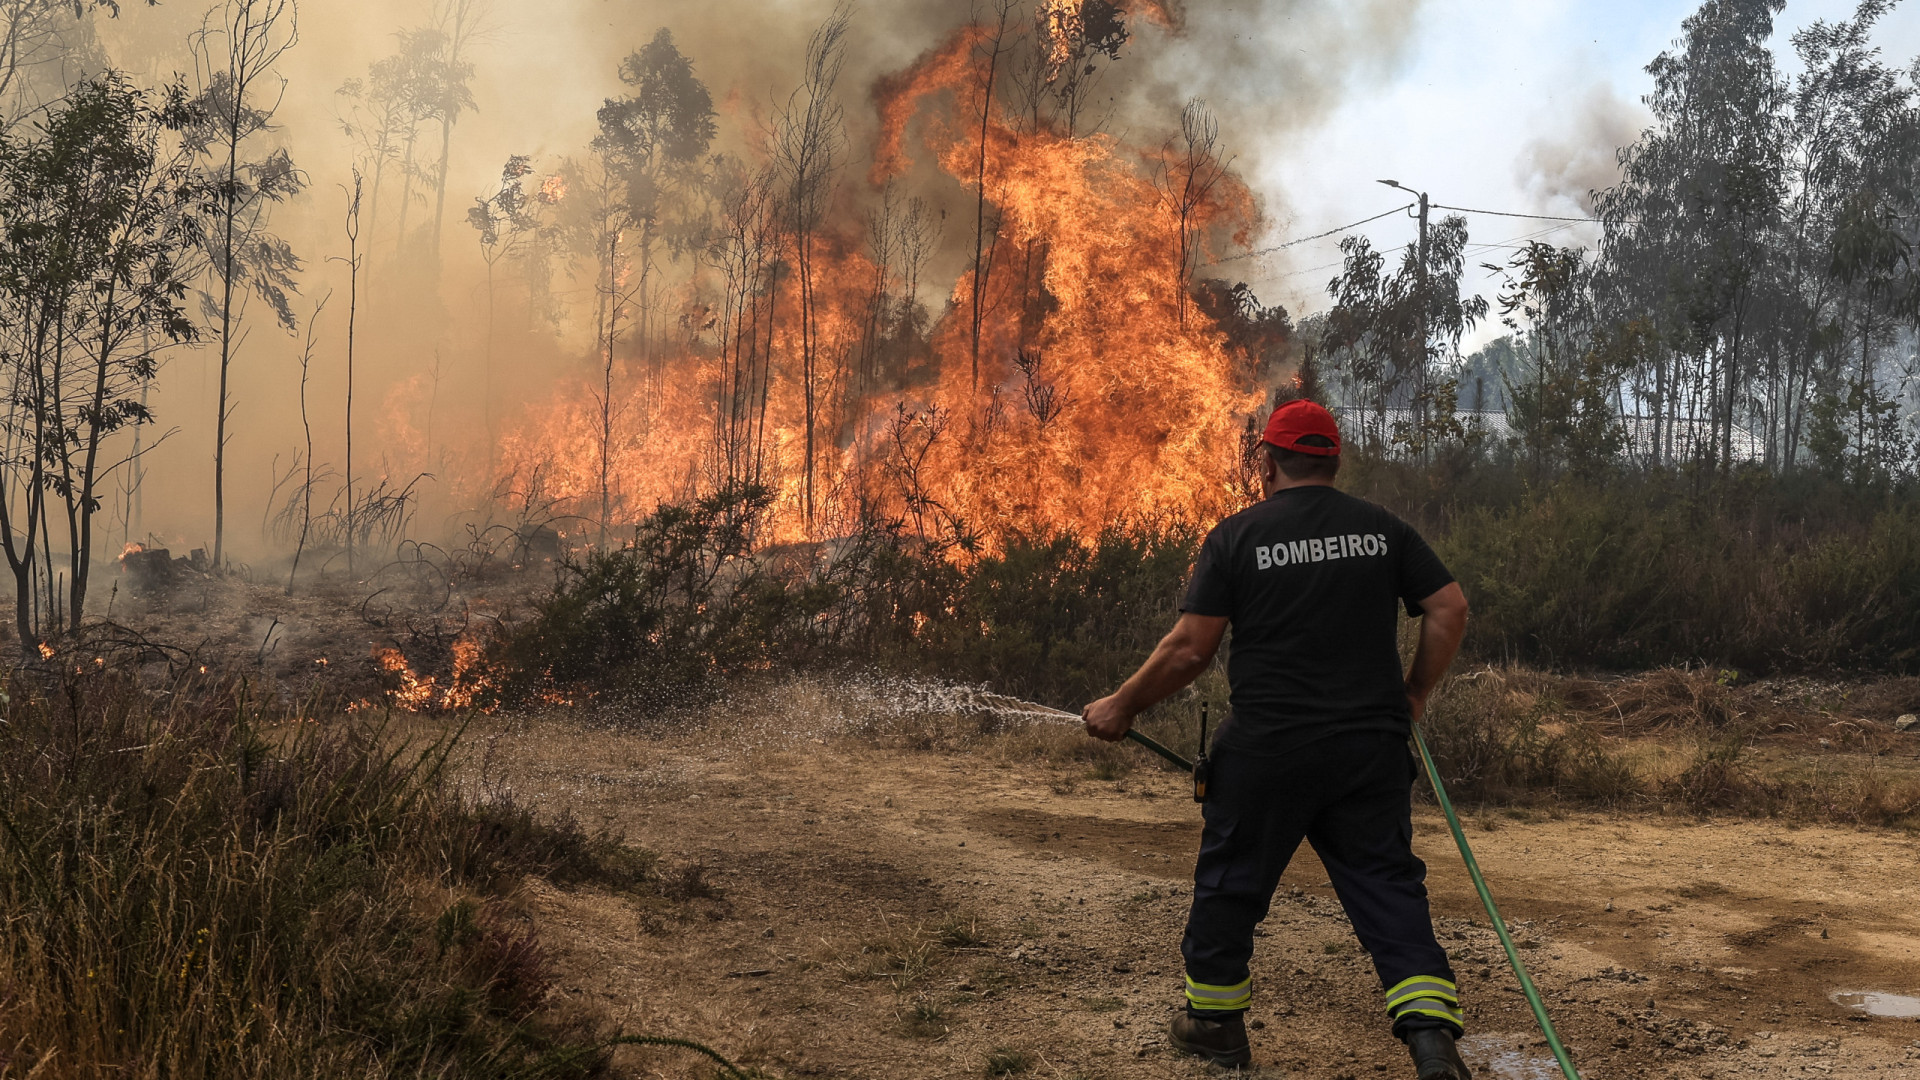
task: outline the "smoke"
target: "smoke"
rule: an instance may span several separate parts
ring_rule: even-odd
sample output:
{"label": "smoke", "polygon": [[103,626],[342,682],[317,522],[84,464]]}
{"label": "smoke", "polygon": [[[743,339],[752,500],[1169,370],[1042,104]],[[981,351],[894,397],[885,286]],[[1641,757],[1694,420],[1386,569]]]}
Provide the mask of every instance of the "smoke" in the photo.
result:
{"label": "smoke", "polygon": [[1253,0],[1245,2],[1187,6],[1175,29],[1146,28],[1141,70],[1129,72],[1125,117],[1166,128],[1188,98],[1202,97],[1221,119],[1222,127],[1250,156],[1283,152],[1287,137],[1326,118],[1356,85],[1384,80],[1406,59],[1422,5],[1420,0],[1358,0],[1343,4],[1314,0]]}
{"label": "smoke", "polygon": [[[542,174],[586,153],[601,101],[624,90],[616,75],[619,61],[665,26],[714,94],[722,132],[715,149],[748,155],[798,80],[807,37],[834,9],[834,0],[651,0],[493,0],[475,50],[475,107],[453,130],[439,276],[403,271],[387,223],[368,229],[356,320],[355,471],[362,476],[431,470],[426,447],[393,445],[388,433],[401,428],[443,442],[477,437],[487,280],[465,209],[494,186],[508,155],[529,154]],[[274,133],[310,180],[306,194],[278,209],[272,226],[302,255],[301,335],[281,334],[256,305],[234,367],[235,407],[229,467],[229,547],[259,558],[272,552],[266,521],[289,491],[282,480],[305,439],[299,400],[301,337],[319,299],[331,297],[315,330],[319,350],[306,387],[317,460],[342,468],[349,280],[344,219],[353,161],[338,88],[396,48],[396,33],[432,19],[432,0],[309,0],[301,6],[300,43],[281,66],[285,84]],[[1354,86],[1390,75],[1411,44],[1420,0],[1268,0],[1178,5],[1136,0],[1130,44],[1100,80],[1091,118],[1135,145],[1154,147],[1175,130],[1185,100],[1202,97],[1218,117],[1225,145],[1246,175],[1261,175],[1260,161],[1284,153],[1291,136],[1327,117]],[[152,401],[162,429],[179,429],[146,460],[143,515],[131,538],[150,533],[178,548],[210,540],[216,352],[205,346],[170,353]],[[842,181],[846,199],[864,199],[867,156],[877,131],[868,91],[879,77],[905,67],[964,21],[968,8],[947,0],[878,0],[857,7],[841,92],[850,145]],[[556,328],[523,306],[497,314],[491,374],[506,400],[535,401],[562,376],[591,364],[593,282],[561,274],[553,286],[570,315]],[[100,44],[115,65],[156,83],[193,68],[186,40],[203,19],[207,0],[169,0],[156,8],[133,4],[99,27]],[[1617,141],[1618,117],[1595,105],[1567,149],[1542,145],[1528,156],[1545,196],[1588,185]],[[968,204],[965,191],[927,164],[902,182],[940,210],[959,212]],[[936,303],[964,267],[955,229],[925,291]],[[466,508],[443,502],[414,523],[432,536]],[[432,192],[414,193],[410,230],[433,214]],[[421,158],[437,157],[440,132],[432,130]],[[387,192],[383,217],[400,213],[396,191]],[[1273,207],[1284,193],[1256,192]]]}
{"label": "smoke", "polygon": [[1632,144],[1650,119],[1643,108],[1620,98],[1610,85],[1597,84],[1590,89],[1558,134],[1529,141],[1516,165],[1516,178],[1543,209],[1565,210],[1575,206],[1583,213],[1592,213],[1592,192],[1612,187],[1619,179],[1617,148]]}

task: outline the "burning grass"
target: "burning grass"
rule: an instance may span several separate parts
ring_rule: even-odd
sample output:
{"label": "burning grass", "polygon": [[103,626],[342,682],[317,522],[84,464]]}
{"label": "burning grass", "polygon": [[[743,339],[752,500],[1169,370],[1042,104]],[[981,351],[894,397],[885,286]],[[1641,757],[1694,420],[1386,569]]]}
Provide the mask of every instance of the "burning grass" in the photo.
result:
{"label": "burning grass", "polygon": [[42,1077],[361,1077],[372,1074],[565,1077],[594,1075],[606,1061],[596,1021],[548,1005],[553,972],[516,890],[526,875],[631,889],[647,876],[647,857],[565,820],[544,823],[506,798],[477,806],[459,797],[444,777],[452,735],[409,745],[380,723],[359,720],[299,721],[262,709],[241,684],[206,682],[180,687],[159,702],[109,671],[43,686],[13,676],[0,707],[0,907],[9,929],[0,947],[0,1069]]}

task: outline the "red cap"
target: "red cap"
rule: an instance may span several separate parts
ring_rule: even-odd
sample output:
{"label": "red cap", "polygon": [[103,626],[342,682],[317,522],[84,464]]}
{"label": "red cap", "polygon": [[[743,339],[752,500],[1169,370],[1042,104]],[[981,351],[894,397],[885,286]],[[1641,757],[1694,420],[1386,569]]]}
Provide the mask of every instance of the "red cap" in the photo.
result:
{"label": "red cap", "polygon": [[[1268,421],[1262,440],[1282,449],[1310,455],[1331,457],[1340,455],[1340,437],[1335,419],[1327,409],[1309,400],[1300,399],[1285,403],[1275,410]],[[1331,442],[1331,446],[1318,446],[1299,443],[1301,438],[1310,435],[1323,436]]]}

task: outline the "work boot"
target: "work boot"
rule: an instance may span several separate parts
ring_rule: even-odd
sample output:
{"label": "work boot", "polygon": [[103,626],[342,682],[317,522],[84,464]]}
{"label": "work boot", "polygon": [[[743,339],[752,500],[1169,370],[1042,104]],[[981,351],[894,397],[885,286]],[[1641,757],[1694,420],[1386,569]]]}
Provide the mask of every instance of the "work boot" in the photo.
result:
{"label": "work boot", "polygon": [[1471,1080],[1471,1072],[1458,1053],[1455,1035],[1451,1030],[1439,1027],[1418,1028],[1407,1033],[1407,1044],[1415,1064],[1419,1080]]}
{"label": "work boot", "polygon": [[1178,1051],[1205,1058],[1213,1064],[1238,1068],[1248,1065],[1251,1060],[1250,1046],[1242,1014],[1237,1012],[1221,1019],[1198,1019],[1183,1011],[1171,1022],[1170,1041]]}

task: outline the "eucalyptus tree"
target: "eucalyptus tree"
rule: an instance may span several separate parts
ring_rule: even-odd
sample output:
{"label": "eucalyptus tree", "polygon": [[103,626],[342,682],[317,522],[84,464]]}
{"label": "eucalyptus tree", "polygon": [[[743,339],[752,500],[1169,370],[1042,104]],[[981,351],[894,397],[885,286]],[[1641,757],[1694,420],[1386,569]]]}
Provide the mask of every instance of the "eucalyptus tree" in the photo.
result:
{"label": "eucalyptus tree", "polygon": [[1106,0],[1042,0],[1036,6],[1032,56],[1018,76],[1026,92],[1023,106],[1031,111],[1038,128],[1042,106],[1049,106],[1047,120],[1070,139],[1098,130],[1099,124],[1083,132],[1080,118],[1087,105],[1087,99],[1108,67],[1117,60],[1131,36],[1124,7]]}
{"label": "eucalyptus tree", "polygon": [[1901,327],[1911,325],[1916,174],[1914,75],[1886,66],[1871,42],[1872,29],[1893,5],[1887,0],[1862,0],[1849,20],[1817,21],[1793,35],[1801,72],[1790,81],[1779,74],[1769,43],[1781,0],[1711,0],[1683,23],[1682,37],[1650,65],[1656,87],[1646,100],[1654,122],[1621,156],[1622,182],[1595,196],[1604,230],[1594,294],[1615,341],[1634,340],[1622,404],[1651,423],[1654,462],[1697,461],[1725,473],[1737,458],[1735,426],[1752,429],[1771,468],[1788,472],[1808,454],[1823,461],[1873,433],[1874,402],[1888,397],[1882,363]]}
{"label": "eucalyptus tree", "polygon": [[1647,319],[1655,334],[1652,361],[1634,390],[1650,411],[1662,460],[1689,456],[1724,471],[1732,465],[1732,425],[1765,340],[1761,327],[1779,294],[1769,247],[1780,226],[1786,135],[1781,113],[1786,89],[1767,44],[1783,0],[1711,0],[1683,23],[1683,37],[1649,65],[1655,89],[1644,99],[1655,121],[1636,144],[1621,153],[1622,181],[1595,201],[1606,233],[1601,250],[1615,314]]}
{"label": "eucalyptus tree", "polygon": [[[154,375],[162,348],[194,339],[196,331],[183,306],[195,268],[205,191],[177,135],[200,119],[182,86],[151,94],[135,89],[123,76],[111,72],[80,84],[29,133],[0,136],[0,384],[5,392],[0,461],[0,545],[15,579],[16,625],[29,650],[54,623],[77,627],[83,619],[94,545],[93,518],[101,509],[103,484],[127,460],[114,461],[107,445],[117,432],[152,421],[143,391]],[[64,515],[69,553],[66,596],[56,589],[49,526],[55,512]]]}
{"label": "eucalyptus tree", "polygon": [[833,187],[845,153],[844,111],[835,92],[845,61],[846,40],[853,12],[849,0],[842,0],[809,39],[804,58],[802,83],[775,114],[771,141],[772,159],[784,185],[783,204],[790,232],[798,297],[804,425],[803,442],[803,510],[810,529],[817,513],[817,444],[824,396],[820,368],[822,348],[817,308],[814,242],[832,199]]}
{"label": "eucalyptus tree", "polygon": [[[1430,227],[1424,243],[1404,246],[1398,270],[1387,272],[1385,254],[1375,250],[1364,236],[1342,240],[1343,270],[1326,288],[1336,304],[1328,313],[1320,340],[1333,354],[1348,399],[1372,406],[1372,425],[1363,428],[1363,438],[1379,449],[1393,442],[1423,460],[1448,440],[1457,440],[1467,434],[1454,415],[1458,384],[1448,373],[1457,367],[1459,343],[1490,311],[1484,297],[1461,295],[1468,235],[1465,219],[1455,214]],[[1410,418],[1388,424],[1389,407],[1410,408]]]}
{"label": "eucalyptus tree", "polygon": [[185,145],[199,158],[209,226],[204,232],[210,286],[202,294],[219,353],[214,456],[214,566],[224,566],[225,471],[231,403],[230,378],[249,295],[269,305],[277,323],[290,334],[296,325],[291,300],[301,263],[289,244],[268,230],[273,208],[304,189],[305,179],[284,147],[272,145],[273,120],[287,85],[275,72],[277,63],[298,42],[298,0],[226,0],[212,11],[190,41],[199,87],[194,103],[197,123],[186,131]]}
{"label": "eucalyptus tree", "polygon": [[490,0],[437,0],[433,12],[432,34],[440,47],[430,55],[420,93],[425,115],[431,116],[440,126],[440,149],[434,179],[435,204],[429,243],[433,267],[437,273],[442,257],[442,240],[451,160],[453,131],[462,115],[477,108],[471,85],[476,69],[469,56],[474,45],[485,33]]}
{"label": "eucalyptus tree", "polygon": [[542,228],[540,209],[553,201],[545,191],[528,192],[525,179],[533,173],[530,156],[514,155],[504,165],[497,188],[489,195],[477,197],[467,213],[467,223],[477,231],[482,259],[486,268],[487,318],[483,364],[483,411],[489,456],[489,476],[496,442],[493,387],[496,292],[496,267],[500,261],[518,256]]}
{"label": "eucalyptus tree", "polygon": [[[5,132],[66,94],[75,75],[68,62],[97,60],[98,49],[86,50],[82,47],[91,41],[89,17],[99,11],[116,18],[121,12],[121,0],[0,0],[0,132]],[[151,7],[159,0],[144,0]]]}
{"label": "eucalyptus tree", "polygon": [[695,74],[692,62],[676,47],[670,31],[662,27],[649,42],[622,61],[618,74],[633,93],[607,100],[598,113],[598,134],[594,144],[625,182],[625,219],[636,235],[638,339],[643,360],[650,360],[653,334],[652,319],[657,249],[663,245],[675,257],[698,246],[704,239],[697,211],[701,203],[693,190],[705,180],[698,169],[718,131],[710,92]]}
{"label": "eucalyptus tree", "polygon": [[1603,471],[1628,444],[1621,417],[1620,380],[1632,338],[1625,328],[1609,340],[1596,319],[1592,292],[1593,265],[1586,251],[1536,242],[1525,245],[1505,266],[1488,266],[1505,277],[1498,299],[1503,322],[1513,331],[1511,368],[1498,371],[1508,426],[1515,432],[1517,447],[1540,478],[1565,468],[1589,475]]}

